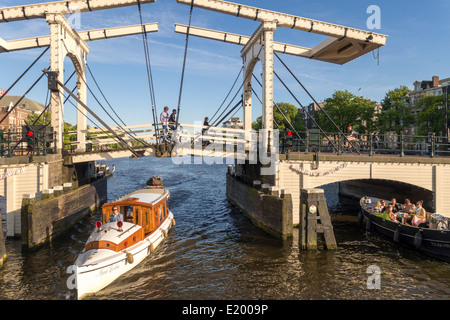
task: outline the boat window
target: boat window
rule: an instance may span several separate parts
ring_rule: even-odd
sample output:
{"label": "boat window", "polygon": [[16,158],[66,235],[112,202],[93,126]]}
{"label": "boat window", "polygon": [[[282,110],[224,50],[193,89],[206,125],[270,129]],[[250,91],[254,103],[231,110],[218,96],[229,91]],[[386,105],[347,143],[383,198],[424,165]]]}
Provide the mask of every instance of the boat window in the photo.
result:
{"label": "boat window", "polygon": [[166,206],[166,201],[164,201],[163,204],[163,218],[166,218],[167,217]]}
{"label": "boat window", "polygon": [[136,208],[135,211],[135,223],[138,224],[139,224],[139,215],[138,208]]}
{"label": "boat window", "polygon": [[159,213],[159,219],[161,222],[162,218],[162,206],[161,203],[158,207]]}

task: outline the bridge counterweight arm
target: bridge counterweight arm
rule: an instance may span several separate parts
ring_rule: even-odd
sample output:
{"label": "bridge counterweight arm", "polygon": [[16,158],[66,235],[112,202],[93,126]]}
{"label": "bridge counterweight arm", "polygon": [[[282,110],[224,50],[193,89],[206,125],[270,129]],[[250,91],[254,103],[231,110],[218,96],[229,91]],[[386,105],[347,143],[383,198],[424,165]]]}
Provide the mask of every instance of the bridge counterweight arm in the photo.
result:
{"label": "bridge counterweight arm", "polygon": [[266,21],[276,21],[278,26],[314,33],[320,34],[332,37],[341,38],[347,38],[363,42],[368,41],[379,46],[384,46],[386,41],[387,36],[385,35],[363,30],[347,27],[335,24],[288,14],[281,13],[269,10],[249,6],[227,1],[219,0],[177,0],[178,3],[189,5],[193,4],[196,7],[214,11],[261,22]]}
{"label": "bridge counterweight arm", "polygon": [[[112,38],[142,33],[142,25],[131,25],[133,26],[128,26],[108,28],[83,31],[78,31],[78,34],[83,41],[91,41]],[[42,36],[38,37],[5,41],[0,38],[0,53],[26,49],[50,46],[50,36]],[[154,32],[158,32],[158,23],[148,23],[143,25],[146,33]]]}
{"label": "bridge counterweight arm", "polygon": [[157,0],[130,0],[71,0],[69,1],[59,1],[42,3],[19,6],[7,7],[0,8],[0,22],[6,22],[41,18],[45,18],[46,12],[56,12],[64,15],[81,12],[85,12],[98,10],[128,6],[140,4],[152,3]]}

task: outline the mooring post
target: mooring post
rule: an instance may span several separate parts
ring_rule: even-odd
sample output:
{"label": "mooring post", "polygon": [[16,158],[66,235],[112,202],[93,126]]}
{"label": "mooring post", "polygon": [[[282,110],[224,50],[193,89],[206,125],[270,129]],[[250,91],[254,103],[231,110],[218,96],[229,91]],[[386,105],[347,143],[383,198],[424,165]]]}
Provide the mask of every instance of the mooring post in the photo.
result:
{"label": "mooring post", "polygon": [[317,249],[317,234],[323,232],[325,248],[329,250],[337,249],[337,246],[332,225],[325,198],[323,189],[300,189],[300,226],[299,246],[301,250],[306,250]]}

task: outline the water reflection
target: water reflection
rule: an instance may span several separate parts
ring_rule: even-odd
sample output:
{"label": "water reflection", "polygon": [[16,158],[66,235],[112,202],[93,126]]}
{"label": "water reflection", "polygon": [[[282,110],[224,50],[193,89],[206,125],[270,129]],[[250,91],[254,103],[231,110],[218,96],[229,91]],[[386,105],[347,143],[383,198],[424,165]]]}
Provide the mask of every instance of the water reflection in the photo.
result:
{"label": "water reflection", "polygon": [[[333,219],[336,239],[339,247],[336,251],[321,250],[308,252],[300,251],[298,244],[298,229],[294,229],[294,237],[285,241],[277,240],[256,227],[234,207],[225,198],[225,179],[226,165],[191,165],[175,166],[170,159],[141,158],[137,159],[124,158],[106,162],[111,167],[114,163],[117,169],[114,176],[108,180],[108,198],[113,199],[139,188],[144,187],[147,179],[154,174],[162,176],[171,194],[170,207],[175,216],[176,226],[169,231],[169,236],[152,255],[128,273],[103,290],[86,299],[325,299],[446,299],[450,292],[449,264],[429,259],[409,249],[399,247],[382,238],[369,234],[357,227],[355,213],[337,195],[337,185],[324,186],[328,203],[339,219]],[[100,214],[96,213],[86,218],[52,244],[34,252],[22,252],[19,240],[7,239],[8,259],[4,269],[0,273],[0,299],[75,299],[75,294],[65,286],[69,275],[65,271],[75,260]],[[367,267],[377,265],[381,271],[381,290],[367,290]]]}

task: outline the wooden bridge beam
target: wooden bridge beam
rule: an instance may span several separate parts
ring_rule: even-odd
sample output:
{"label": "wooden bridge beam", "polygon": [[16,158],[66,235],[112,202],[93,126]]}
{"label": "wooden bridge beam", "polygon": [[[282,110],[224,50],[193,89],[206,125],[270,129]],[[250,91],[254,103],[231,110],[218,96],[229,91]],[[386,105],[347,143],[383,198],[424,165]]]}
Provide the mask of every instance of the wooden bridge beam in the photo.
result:
{"label": "wooden bridge beam", "polygon": [[[158,23],[147,23],[142,26],[140,25],[134,25],[118,27],[98,29],[82,31],[77,32],[81,40],[86,42],[91,41],[100,40],[142,33],[144,27],[145,33],[158,32]],[[0,38],[0,53],[42,47],[50,46],[50,36],[41,36],[37,37],[6,41]]]}
{"label": "wooden bridge beam", "polygon": [[152,3],[157,0],[113,0],[115,1],[107,0],[71,0],[69,1],[58,1],[16,6],[0,8],[0,23],[7,22],[40,18],[46,18],[46,14],[49,12],[56,12],[64,15],[82,12],[86,12],[134,5],[141,4]]}
{"label": "wooden bridge beam", "polygon": [[226,1],[218,0],[196,0],[192,2],[191,0],[177,0],[178,3],[189,5],[193,4],[196,7],[261,22],[266,21],[276,21],[277,27],[285,27],[296,30],[328,36],[324,41],[316,46],[309,58],[337,64],[344,64],[356,58],[385,45],[387,37],[386,35],[371,32],[330,23],[277,12]]}

